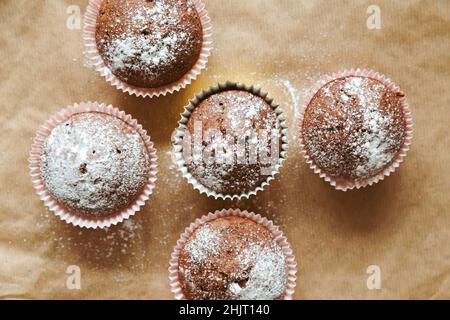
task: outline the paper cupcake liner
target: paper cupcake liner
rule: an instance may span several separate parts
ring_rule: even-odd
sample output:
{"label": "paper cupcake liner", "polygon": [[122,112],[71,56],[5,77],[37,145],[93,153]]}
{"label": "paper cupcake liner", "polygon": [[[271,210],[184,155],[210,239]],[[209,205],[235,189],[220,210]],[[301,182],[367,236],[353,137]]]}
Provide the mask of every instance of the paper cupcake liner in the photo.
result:
{"label": "paper cupcake liner", "polygon": [[134,86],[123,81],[116,77],[105,64],[97,49],[95,34],[97,17],[102,0],[90,0],[84,18],[84,32],[83,36],[85,47],[85,55],[92,63],[95,69],[112,85],[118,89],[131,95],[135,95],[139,97],[155,97],[173,93],[182,89],[189,85],[205,68],[212,48],[212,29],[211,20],[201,0],[191,0],[195,7],[201,20],[203,35],[203,39],[202,48],[198,60],[191,69],[180,79],[170,84],[155,88],[145,88]]}
{"label": "paper cupcake liner", "polygon": [[[286,159],[287,151],[287,128],[286,121],[283,115],[282,109],[274,102],[272,98],[268,97],[268,93],[261,91],[261,89],[256,87],[228,81],[228,82],[214,86],[202,91],[193,98],[185,108],[181,116],[178,127],[175,131],[173,137],[173,144],[174,160],[182,174],[192,186],[202,194],[204,193],[208,196],[218,199],[229,199],[233,200],[237,199],[248,198],[253,195],[262,190],[275,178]],[[183,157],[183,140],[189,118],[198,104],[210,96],[217,93],[229,90],[244,90],[262,98],[267,103],[271,106],[277,116],[278,121],[281,129],[281,150],[278,162],[273,169],[274,169],[264,182],[254,190],[249,192],[239,194],[231,195],[219,193],[209,189],[196,180],[189,171]]]}
{"label": "paper cupcake liner", "polygon": [[[109,105],[92,102],[84,102],[66,107],[55,114],[38,129],[31,148],[29,159],[29,171],[33,185],[38,195],[45,205],[65,222],[81,227],[90,228],[104,228],[115,225],[132,216],[143,206],[148,199],[155,185],[157,170],[157,160],[156,151],[150,138],[145,130],[129,115]],[[132,126],[140,135],[147,149],[150,159],[150,167],[149,176],[146,184],[141,193],[133,204],[119,212],[115,214],[102,217],[95,217],[91,219],[77,215],[72,213],[56,200],[48,190],[40,174],[40,159],[44,149],[46,140],[49,135],[54,128],[68,119],[73,115],[86,112],[96,112],[103,113],[114,116]]]}
{"label": "paper cupcake liner", "polygon": [[367,187],[379,182],[396,170],[404,160],[412,142],[413,132],[413,122],[409,105],[405,96],[400,98],[400,101],[406,123],[406,135],[402,146],[394,159],[378,174],[372,177],[353,181],[329,175],[316,165],[307,153],[303,138],[302,129],[304,115],[307,107],[317,92],[327,83],[336,79],[351,76],[356,76],[372,78],[381,82],[392,91],[397,92],[401,91],[399,87],[395,83],[385,76],[372,70],[360,69],[352,69],[325,76],[312,87],[309,95],[306,99],[300,115],[299,123],[299,127],[300,146],[304,157],[312,170],[322,178],[338,190],[345,191],[357,188],[357,189]]}
{"label": "paper cupcake liner", "polygon": [[223,217],[232,216],[237,216],[247,218],[267,228],[273,235],[275,240],[282,250],[284,254],[287,266],[287,280],[283,300],[292,300],[296,285],[297,273],[297,266],[293,252],[286,238],[280,230],[279,227],[274,225],[273,222],[258,214],[252,212],[242,211],[238,209],[223,209],[223,210],[210,213],[199,218],[189,225],[181,235],[174,248],[169,265],[169,281],[172,292],[177,300],[186,300],[181,288],[178,273],[178,262],[180,253],[192,233],[201,225],[212,220]]}

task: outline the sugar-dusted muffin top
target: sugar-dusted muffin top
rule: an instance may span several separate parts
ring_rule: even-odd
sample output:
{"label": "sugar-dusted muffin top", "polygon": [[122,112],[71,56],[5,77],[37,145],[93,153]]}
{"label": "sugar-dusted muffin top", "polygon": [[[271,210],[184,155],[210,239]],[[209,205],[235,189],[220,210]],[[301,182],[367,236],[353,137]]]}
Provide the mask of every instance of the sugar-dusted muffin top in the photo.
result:
{"label": "sugar-dusted muffin top", "polygon": [[41,167],[40,174],[48,190],[54,199],[73,213],[85,218],[112,215],[132,204],[140,194],[147,182],[150,168],[150,158],[145,145],[139,133],[127,123],[113,116],[95,112],[76,114],[53,129],[45,142],[44,150],[41,156]]}
{"label": "sugar-dusted muffin top", "polygon": [[187,299],[198,300],[224,299],[229,300],[240,299],[244,300],[282,299],[287,285],[287,266],[285,257],[281,248],[276,242],[271,232],[265,227],[249,219],[236,216],[229,216],[216,219],[202,224],[193,232],[180,252],[179,261],[179,277],[182,290]]}
{"label": "sugar-dusted muffin top", "polygon": [[195,64],[199,58],[202,46],[203,37],[201,21],[195,6],[191,0],[102,0],[97,18],[95,38],[98,50],[106,65],[116,77],[129,84],[140,87],[151,88],[159,87],[173,83],[182,78]]}
{"label": "sugar-dusted muffin top", "polygon": [[406,121],[400,99],[405,95],[400,92],[394,92],[378,80],[366,77],[356,76],[349,76],[330,81],[317,92],[305,110],[301,131],[306,152],[316,165],[329,175],[352,181],[373,177],[379,173],[395,159],[405,141],[406,131]]}
{"label": "sugar-dusted muffin top", "polygon": [[[274,165],[278,163],[281,145],[281,130],[277,116],[272,107],[262,98],[246,91],[230,90],[214,94],[199,103],[190,116],[187,126],[188,135],[184,136],[183,147],[186,151],[190,147],[189,157],[185,156],[185,161],[189,171],[196,180],[210,190],[219,193],[230,195],[246,193],[254,190],[262,184],[272,172]],[[199,154],[195,148],[196,141],[201,139],[200,144],[203,152],[201,159],[195,156]],[[200,136],[196,132],[196,127],[201,129]]]}

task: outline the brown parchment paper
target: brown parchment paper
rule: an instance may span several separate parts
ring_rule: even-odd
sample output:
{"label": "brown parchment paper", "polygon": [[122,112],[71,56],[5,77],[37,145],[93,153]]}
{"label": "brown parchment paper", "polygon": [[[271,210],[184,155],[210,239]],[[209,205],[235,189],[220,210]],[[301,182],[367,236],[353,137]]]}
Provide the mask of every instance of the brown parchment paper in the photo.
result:
{"label": "brown parchment paper", "polygon": [[[282,229],[291,243],[299,265],[296,299],[401,299],[450,299],[449,134],[450,102],[450,1],[389,1],[205,0],[214,28],[214,48],[207,70],[187,89],[170,96],[153,99],[137,98],[116,90],[85,63],[81,29],[70,30],[66,25],[69,5],[78,5],[84,14],[87,0],[1,0],[0,8],[0,298],[77,298],[88,299],[105,298],[172,299],[167,278],[167,268],[172,249],[180,234],[191,221],[213,210],[232,207],[254,211],[274,220]],[[66,105],[87,100],[109,103],[133,115],[149,132],[158,150],[160,170],[154,194],[141,212],[124,224],[105,230],[86,230],[67,225],[45,209],[35,193],[28,177],[27,158],[35,129],[51,115]],[[385,74],[402,87],[409,99],[415,123],[412,149],[400,169],[384,181],[370,188],[345,193],[336,191],[311,172],[300,156],[296,140],[296,116],[309,87],[324,74],[353,67],[370,68]],[[249,200],[235,202],[210,199],[191,188],[176,171],[171,159],[171,134],[188,99],[205,87],[227,79],[260,85],[282,106],[288,118],[290,142],[288,159],[279,176],[267,189]],[[381,8],[381,30],[369,30],[366,25],[367,9],[373,3]],[[369,290],[366,286],[368,265],[378,265],[381,270],[381,290]],[[69,265],[79,266],[81,273],[81,290],[71,290],[66,287],[67,271]]]}

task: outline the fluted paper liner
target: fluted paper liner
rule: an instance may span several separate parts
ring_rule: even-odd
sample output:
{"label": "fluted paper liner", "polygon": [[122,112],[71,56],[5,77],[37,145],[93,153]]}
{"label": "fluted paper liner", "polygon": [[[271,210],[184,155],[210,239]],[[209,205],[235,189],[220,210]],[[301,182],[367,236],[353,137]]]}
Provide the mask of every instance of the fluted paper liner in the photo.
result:
{"label": "fluted paper liner", "polygon": [[[286,159],[287,151],[287,125],[282,110],[268,95],[268,93],[264,92],[258,87],[244,85],[244,84],[228,81],[228,82],[214,86],[202,91],[193,98],[185,108],[181,116],[181,120],[178,122],[179,126],[174,132],[173,141],[174,160],[182,174],[193,187],[200,192],[216,199],[237,199],[248,198],[253,195],[262,190],[275,178]],[[247,91],[255,95],[260,97],[269,104],[276,114],[280,126],[281,136],[281,150],[279,156],[278,162],[274,167],[271,173],[263,183],[254,190],[244,193],[231,195],[219,193],[209,189],[196,180],[189,171],[183,157],[183,139],[187,126],[188,121],[193,111],[198,105],[198,104],[212,95],[226,90],[242,90]]]}
{"label": "fluted paper liner", "polygon": [[237,209],[223,209],[223,210],[208,214],[196,220],[187,227],[178,240],[171,256],[169,270],[169,281],[172,292],[177,300],[186,300],[181,288],[178,272],[178,261],[180,252],[185,245],[190,236],[200,225],[218,218],[230,216],[237,216],[247,218],[267,228],[272,234],[276,242],[282,250],[285,258],[287,269],[286,278],[287,276],[286,286],[283,298],[285,300],[292,300],[296,285],[297,273],[297,265],[291,248],[286,238],[280,230],[279,227],[274,225],[273,222],[262,216],[254,213]]}
{"label": "fluted paper liner", "polygon": [[[149,198],[155,185],[157,170],[157,160],[156,151],[150,138],[145,130],[129,115],[109,105],[92,102],[84,102],[66,107],[55,114],[39,128],[33,141],[29,158],[29,171],[33,185],[38,195],[47,207],[63,220],[76,226],[88,228],[104,228],[115,225],[132,216],[142,207]],[[150,161],[150,168],[147,182],[141,193],[133,204],[115,214],[102,217],[98,217],[88,218],[73,214],[56,200],[48,190],[40,174],[40,161],[45,145],[46,139],[54,128],[68,119],[73,115],[87,112],[96,112],[103,113],[117,117],[135,129],[141,137],[146,147]]]}
{"label": "fluted paper liner", "polygon": [[95,38],[96,25],[97,17],[102,0],[90,0],[84,18],[84,32],[83,36],[85,47],[85,55],[92,63],[94,67],[106,80],[109,83],[118,89],[131,95],[135,95],[139,97],[155,97],[173,93],[182,89],[189,85],[205,68],[212,48],[212,27],[210,19],[204,5],[201,0],[191,0],[197,11],[202,25],[203,37],[202,48],[198,60],[191,69],[180,79],[170,84],[155,88],[145,88],[134,86],[123,81],[116,77],[106,65],[103,60],[98,51]]}
{"label": "fluted paper liner", "polygon": [[317,92],[326,84],[336,79],[352,76],[366,77],[377,80],[384,84],[386,87],[395,92],[401,92],[400,88],[392,81],[385,76],[375,71],[362,69],[352,69],[325,76],[315,84],[311,89],[310,95],[306,99],[300,115],[299,128],[300,145],[303,155],[311,169],[323,179],[331,184],[337,190],[345,191],[357,188],[357,189],[367,187],[379,182],[396,170],[404,160],[412,142],[413,130],[413,122],[409,105],[405,96],[401,97],[399,100],[403,110],[403,114],[406,124],[406,135],[402,146],[394,159],[379,173],[373,177],[355,180],[349,180],[331,176],[317,166],[307,153],[302,134],[303,120],[306,109]]}

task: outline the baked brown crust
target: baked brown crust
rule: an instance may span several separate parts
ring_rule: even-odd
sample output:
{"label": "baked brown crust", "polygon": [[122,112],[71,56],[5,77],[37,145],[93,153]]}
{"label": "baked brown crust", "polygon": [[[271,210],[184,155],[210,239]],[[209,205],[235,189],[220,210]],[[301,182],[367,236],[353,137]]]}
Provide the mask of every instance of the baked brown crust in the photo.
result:
{"label": "baked brown crust", "polygon": [[115,76],[126,83],[139,87],[148,88],[156,88],[171,84],[182,78],[195,64],[199,58],[202,47],[203,36],[201,21],[194,4],[189,0],[102,0],[97,18],[95,38],[98,50],[106,65]]}
{"label": "baked brown crust", "polygon": [[[273,171],[273,165],[278,163],[281,147],[281,133],[279,121],[272,107],[262,98],[247,91],[239,90],[227,90],[212,95],[199,103],[190,116],[186,130],[189,135],[185,135],[183,143],[183,149],[191,148],[191,156],[195,154],[195,139],[201,139],[203,151],[214,149],[214,161],[208,163],[205,157],[199,160],[185,157],[186,164],[189,171],[196,180],[210,190],[227,195],[237,195],[253,191],[262,184]],[[201,138],[196,133],[196,122],[201,124]],[[267,155],[266,159],[258,153],[257,158],[251,156],[256,154],[255,149]],[[222,140],[214,138],[214,131],[222,135]],[[223,149],[221,146],[234,144],[233,148]],[[274,136],[278,141],[273,147],[271,143]],[[218,156],[217,150],[223,150],[224,154]],[[257,138],[252,139],[252,134],[258,134]],[[226,140],[226,137],[232,137],[232,140]]]}
{"label": "baked brown crust", "polygon": [[315,95],[309,103],[305,111],[301,131],[306,153],[319,168],[331,176],[353,181],[369,178],[375,176],[392,163],[403,146],[406,135],[406,120],[400,99],[405,95],[401,92],[394,92],[379,80],[360,76],[349,76],[331,81],[324,85]]}
{"label": "baked brown crust", "polygon": [[275,241],[271,232],[265,227],[249,219],[236,216],[229,216],[212,220],[201,225],[193,232],[180,252],[179,261],[179,275],[180,283],[183,293],[187,299],[195,300],[214,299],[282,299],[287,285],[287,270],[285,258],[282,250]]}

